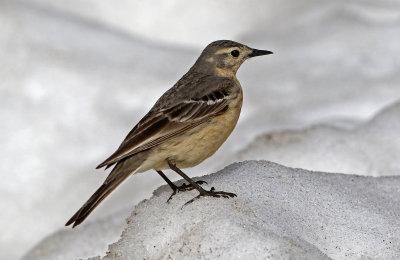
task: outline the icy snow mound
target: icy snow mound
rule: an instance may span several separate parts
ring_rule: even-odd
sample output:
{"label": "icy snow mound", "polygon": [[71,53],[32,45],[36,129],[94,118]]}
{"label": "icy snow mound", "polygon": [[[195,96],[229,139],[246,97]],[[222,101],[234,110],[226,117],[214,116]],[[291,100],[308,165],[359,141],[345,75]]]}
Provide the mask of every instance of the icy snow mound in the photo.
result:
{"label": "icy snow mound", "polygon": [[249,161],[234,164],[219,172],[200,178],[208,182],[208,189],[213,186],[217,189],[237,193],[237,197],[233,199],[202,198],[182,208],[183,204],[198,193],[194,191],[182,193],[175,196],[170,203],[165,203],[171,192],[167,185],[156,190],[153,197],[140,203],[127,220],[128,224],[119,241],[111,245],[105,259],[264,259],[268,258],[275,259],[361,259],[400,259],[400,177],[385,177],[377,178],[316,172],[289,168],[277,164],[264,161]]}
{"label": "icy snow mound", "polygon": [[235,160],[262,159],[269,160],[292,167],[297,167],[311,170],[375,176],[396,175],[400,175],[400,162],[399,158],[400,150],[400,103],[396,103],[382,111],[371,120],[354,129],[346,129],[323,125],[319,125],[299,130],[283,131],[263,135],[257,138],[236,156]]}

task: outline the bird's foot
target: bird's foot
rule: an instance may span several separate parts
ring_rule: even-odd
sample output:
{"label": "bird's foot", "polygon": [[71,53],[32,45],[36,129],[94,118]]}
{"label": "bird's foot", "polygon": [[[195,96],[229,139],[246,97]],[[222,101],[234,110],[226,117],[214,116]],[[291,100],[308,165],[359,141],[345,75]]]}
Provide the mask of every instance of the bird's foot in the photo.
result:
{"label": "bird's foot", "polygon": [[218,197],[227,198],[232,198],[237,196],[236,194],[222,191],[215,191],[215,188],[213,187],[209,190],[211,191],[205,191],[207,190],[200,191],[200,194],[187,202],[182,206],[185,206],[200,198],[200,197],[207,196],[215,197],[220,198]]}
{"label": "bird's foot", "polygon": [[[177,189],[179,192],[182,191],[187,191],[195,189],[195,187],[194,187],[190,184],[183,183],[181,186],[177,187]],[[196,183],[200,185],[207,184],[207,182],[200,180],[201,181],[196,181]]]}
{"label": "bird's foot", "polygon": [[[171,187],[173,190],[173,192],[167,201],[168,203],[172,198],[172,197],[178,193],[179,192],[189,191],[197,188],[194,187],[190,184],[183,183],[183,184],[179,186]],[[195,182],[200,185],[205,184],[207,184],[207,182],[200,180]]]}

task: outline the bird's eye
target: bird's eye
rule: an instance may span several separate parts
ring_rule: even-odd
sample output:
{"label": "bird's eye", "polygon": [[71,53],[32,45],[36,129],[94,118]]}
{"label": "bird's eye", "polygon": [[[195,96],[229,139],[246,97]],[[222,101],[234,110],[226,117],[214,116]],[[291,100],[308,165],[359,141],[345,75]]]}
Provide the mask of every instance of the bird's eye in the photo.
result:
{"label": "bird's eye", "polygon": [[234,57],[238,57],[240,53],[238,50],[233,50],[232,52],[231,50],[231,55]]}

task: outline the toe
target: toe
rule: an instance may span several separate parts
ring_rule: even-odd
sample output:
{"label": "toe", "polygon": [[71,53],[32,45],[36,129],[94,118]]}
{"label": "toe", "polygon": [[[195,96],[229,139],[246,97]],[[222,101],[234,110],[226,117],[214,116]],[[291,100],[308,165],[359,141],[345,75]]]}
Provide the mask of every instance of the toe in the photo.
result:
{"label": "toe", "polygon": [[196,181],[196,183],[200,185],[204,184],[208,184],[207,183],[206,181],[199,180],[201,181]]}

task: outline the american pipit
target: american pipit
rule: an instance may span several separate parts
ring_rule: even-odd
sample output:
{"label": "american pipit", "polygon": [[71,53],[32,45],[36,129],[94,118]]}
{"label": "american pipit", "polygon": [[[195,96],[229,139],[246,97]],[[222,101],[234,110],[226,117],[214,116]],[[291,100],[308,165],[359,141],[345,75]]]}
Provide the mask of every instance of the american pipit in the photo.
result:
{"label": "american pipit", "polygon": [[[73,223],[73,227],[82,223],[101,201],[107,197],[111,192],[131,174],[142,172],[152,169],[156,170],[172,189],[173,193],[169,199],[178,191],[196,189],[201,194],[186,203],[189,203],[202,196],[223,197],[227,198],[236,196],[235,194],[221,191],[215,191],[213,187],[208,191],[202,188],[203,181],[195,182],[179,169],[196,166],[207,158],[214,154],[232,132],[238,120],[242,104],[242,88],[236,77],[236,73],[241,64],[249,58],[262,55],[273,54],[269,51],[253,49],[245,45],[233,41],[222,40],[213,42],[206,47],[190,70],[171,88],[163,94],[153,107],[130,132],[116,151],[107,159],[96,168],[115,166],[102,185],[89,199],[71,218],[66,224],[67,226]],[[183,177],[188,183],[178,187],[169,180],[161,170],[171,169]]]}

